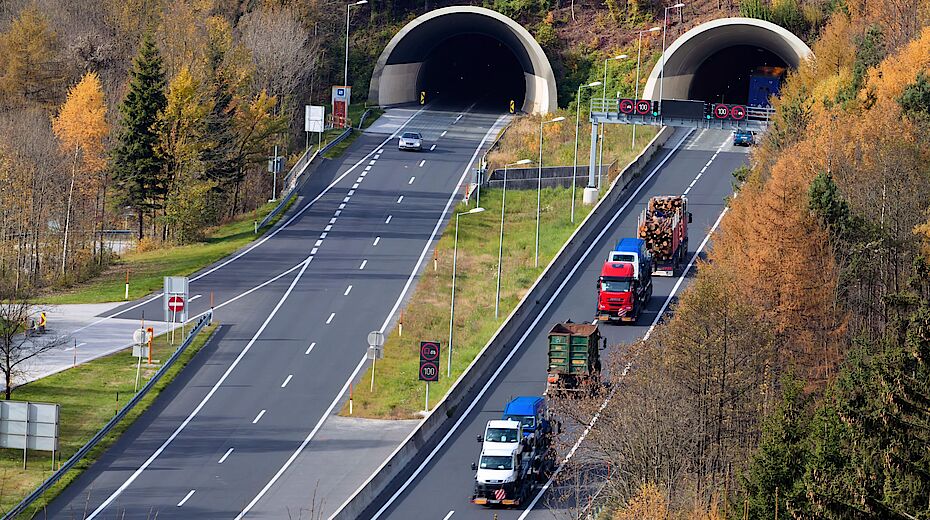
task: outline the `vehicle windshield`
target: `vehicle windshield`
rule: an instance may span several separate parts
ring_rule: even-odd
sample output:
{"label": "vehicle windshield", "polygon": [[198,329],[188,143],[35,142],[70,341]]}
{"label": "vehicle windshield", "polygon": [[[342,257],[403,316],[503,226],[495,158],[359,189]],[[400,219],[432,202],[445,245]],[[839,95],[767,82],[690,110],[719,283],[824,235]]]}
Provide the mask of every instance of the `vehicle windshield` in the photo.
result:
{"label": "vehicle windshield", "polygon": [[511,428],[488,428],[486,432],[485,440],[490,442],[511,443],[517,442],[517,429]]}
{"label": "vehicle windshield", "polygon": [[479,467],[483,469],[502,470],[508,470],[513,469],[512,457],[507,456],[493,456],[485,455],[480,458]]}
{"label": "vehicle windshield", "polygon": [[402,135],[402,138],[409,139],[418,139],[420,138],[420,134],[413,132],[407,132]]}
{"label": "vehicle windshield", "polygon": [[619,280],[601,279],[601,291],[606,292],[616,292],[621,293],[630,291],[631,284],[631,280]]}
{"label": "vehicle windshield", "polygon": [[634,263],[634,256],[630,254],[626,254],[622,253],[614,252],[611,257],[611,261],[618,262],[623,262]]}
{"label": "vehicle windshield", "polygon": [[512,415],[508,415],[503,418],[509,420],[520,421],[525,429],[528,428],[535,428],[535,417],[533,416]]}

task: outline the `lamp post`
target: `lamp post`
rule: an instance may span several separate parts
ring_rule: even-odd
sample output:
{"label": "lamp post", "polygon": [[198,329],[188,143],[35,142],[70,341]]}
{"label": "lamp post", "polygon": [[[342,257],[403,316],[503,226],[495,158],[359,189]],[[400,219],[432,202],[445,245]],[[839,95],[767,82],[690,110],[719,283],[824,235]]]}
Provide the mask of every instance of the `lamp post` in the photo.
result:
{"label": "lamp post", "polygon": [[450,316],[449,344],[449,353],[447,357],[448,366],[447,367],[447,377],[451,377],[451,368],[453,348],[454,314],[455,289],[457,258],[457,244],[459,217],[463,215],[476,214],[486,210],[481,207],[477,207],[468,211],[455,214],[456,216],[454,246],[453,260],[452,281]]}
{"label": "lamp post", "polygon": [[577,170],[578,136],[580,121],[581,91],[584,88],[589,88],[599,86],[602,84],[599,80],[588,84],[579,86],[576,98],[576,119],[575,138],[572,181],[571,198],[571,223],[574,223],[575,203],[575,182]]}
{"label": "lamp post", "polygon": [[[597,187],[599,191],[601,187],[601,180],[603,164],[603,142],[607,125],[603,124],[600,129],[598,171]],[[607,67],[610,60],[622,60],[629,57],[625,54],[624,54],[604,59],[604,75],[602,85],[602,99],[606,100],[607,74]]]}
{"label": "lamp post", "polygon": [[671,9],[680,8],[684,7],[685,3],[678,3],[672,6],[668,6],[664,8],[663,37],[662,65],[660,71],[660,82],[659,105],[659,113],[660,119],[664,119],[664,115],[662,111],[662,100],[664,92],[664,70],[666,59],[665,51],[666,49],[666,37],[668,21],[668,11]]}
{"label": "lamp post", "polygon": [[[641,56],[642,34],[656,32],[660,30],[658,25],[647,30],[639,31],[638,42],[638,50],[636,74],[634,99],[638,102],[638,98],[640,79],[640,72]],[[636,125],[635,119],[634,118],[632,130],[631,150],[635,149]]]}
{"label": "lamp post", "polygon": [[502,257],[502,251],[504,232],[504,222],[506,195],[507,168],[512,166],[529,164],[533,162],[527,158],[516,162],[504,165],[504,171],[502,197],[501,217],[498,261],[497,274],[496,302],[495,305],[495,319],[499,318],[499,309],[501,285]]}
{"label": "lamp post", "polygon": [[546,121],[541,121],[540,125],[539,140],[538,182],[537,191],[536,227],[535,236],[535,258],[534,267],[538,268],[539,246],[540,213],[541,201],[541,183],[543,139],[543,126],[546,124],[564,121],[566,117],[560,116],[559,117]]}
{"label": "lamp post", "polygon": [[369,0],[359,0],[355,2],[347,4],[346,9],[346,32],[345,53],[344,86],[348,86],[348,68],[349,46],[350,8],[359,5],[367,4]]}

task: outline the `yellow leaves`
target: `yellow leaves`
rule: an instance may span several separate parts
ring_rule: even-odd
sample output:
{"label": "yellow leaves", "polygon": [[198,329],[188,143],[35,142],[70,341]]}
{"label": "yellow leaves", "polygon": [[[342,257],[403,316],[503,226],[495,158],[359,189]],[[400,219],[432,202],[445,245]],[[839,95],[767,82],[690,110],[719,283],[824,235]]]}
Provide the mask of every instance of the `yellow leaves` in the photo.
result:
{"label": "yellow leaves", "polygon": [[69,91],[66,101],[60,108],[57,116],[53,117],[53,130],[60,142],[63,153],[68,154],[80,153],[80,169],[86,172],[97,172],[103,169],[106,164],[104,140],[110,131],[106,119],[106,106],[100,80],[96,72],[89,72]]}
{"label": "yellow leaves", "polygon": [[195,78],[188,68],[184,67],[170,83],[166,97],[168,102],[165,110],[160,116],[160,152],[171,161],[173,170],[189,167],[196,162],[204,146],[203,137],[205,119],[211,109],[202,90],[201,82]]}
{"label": "yellow leaves", "polygon": [[930,27],[926,27],[917,39],[913,40],[891,59],[887,59],[878,67],[869,71],[867,85],[863,92],[872,92],[880,99],[895,100],[900,96],[906,87],[915,81],[918,72],[930,70]]}
{"label": "yellow leaves", "polygon": [[668,517],[668,506],[664,496],[656,485],[652,483],[645,483],[639,490],[628,502],[626,506],[614,514],[613,520],[666,520]]}

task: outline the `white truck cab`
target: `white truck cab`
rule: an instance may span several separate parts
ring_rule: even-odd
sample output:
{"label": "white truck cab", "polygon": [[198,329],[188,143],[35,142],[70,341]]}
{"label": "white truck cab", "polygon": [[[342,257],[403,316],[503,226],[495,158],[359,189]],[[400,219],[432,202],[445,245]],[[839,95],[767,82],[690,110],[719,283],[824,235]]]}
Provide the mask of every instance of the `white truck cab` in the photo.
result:
{"label": "white truck cab", "polygon": [[512,451],[516,450],[516,453],[522,453],[524,441],[521,422],[514,420],[508,419],[506,420],[494,420],[488,421],[484,434],[478,436],[478,441],[485,443],[482,451],[495,450],[507,450]]}
{"label": "white truck cab", "polygon": [[511,445],[507,447],[490,447],[486,445],[483,449],[477,465],[475,478],[478,485],[498,485],[511,483],[516,481],[521,462],[519,459],[520,455],[517,450],[517,445]]}

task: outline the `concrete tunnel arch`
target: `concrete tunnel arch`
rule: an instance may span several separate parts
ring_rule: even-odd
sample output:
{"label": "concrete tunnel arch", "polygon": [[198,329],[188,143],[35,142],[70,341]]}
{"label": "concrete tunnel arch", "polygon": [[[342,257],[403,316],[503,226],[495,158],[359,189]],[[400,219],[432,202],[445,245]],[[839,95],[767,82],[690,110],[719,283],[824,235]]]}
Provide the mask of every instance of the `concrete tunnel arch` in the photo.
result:
{"label": "concrete tunnel arch", "polygon": [[[417,102],[420,90],[428,90],[440,97],[451,89],[456,80],[468,81],[457,76],[438,84],[443,75],[466,74],[473,69],[476,74],[481,72],[474,66],[483,59],[503,60],[493,75],[498,79],[502,79],[501,84],[488,83],[488,95],[498,95],[516,100],[516,108],[533,114],[548,113],[557,109],[557,95],[555,77],[550,63],[541,47],[527,30],[509,17],[489,9],[471,6],[455,6],[437,9],[414,19],[401,29],[388,43],[375,65],[369,89],[369,99],[381,106],[386,106]],[[455,71],[456,59],[448,57],[448,53],[460,53],[463,71]],[[498,87],[506,91],[493,92]]]}
{"label": "concrete tunnel arch", "polygon": [[[696,95],[697,85],[714,79],[707,76],[720,73],[720,66],[736,68],[747,65],[738,52],[756,52],[759,60],[770,64],[779,62],[792,70],[813,56],[811,49],[798,37],[786,29],[773,23],[753,18],[731,17],[706,22],[691,29],[673,42],[666,50],[665,59],[664,91],[662,97],[666,99],[695,99],[704,101],[745,102],[738,99],[701,99],[709,96]],[[660,87],[659,80],[662,63],[661,58],[651,71],[643,93],[645,99],[659,100]],[[707,65],[715,60],[719,62],[716,71],[707,71]],[[745,74],[745,70],[734,70],[733,74]]]}

